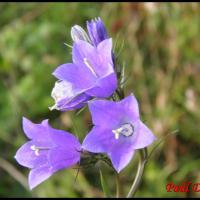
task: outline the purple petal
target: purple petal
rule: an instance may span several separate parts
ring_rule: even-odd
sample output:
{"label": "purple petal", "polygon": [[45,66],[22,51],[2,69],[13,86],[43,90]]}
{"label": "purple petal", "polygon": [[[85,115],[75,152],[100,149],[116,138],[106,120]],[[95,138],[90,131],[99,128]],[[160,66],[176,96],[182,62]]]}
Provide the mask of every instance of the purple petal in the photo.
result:
{"label": "purple petal", "polygon": [[65,151],[75,151],[79,150],[80,152],[81,147],[80,143],[76,137],[70,133],[62,130],[59,130],[49,127],[50,136],[55,145],[60,148],[65,149],[67,150]]}
{"label": "purple petal", "polygon": [[77,138],[73,135],[71,133],[49,127],[50,136],[56,146],[56,147],[50,150],[49,155],[49,161],[50,165],[54,168],[54,171],[58,171],[57,170],[69,167],[77,163],[80,159],[80,155],[81,147],[80,143]]}
{"label": "purple petal", "polygon": [[124,168],[128,165],[132,158],[134,154],[134,151],[132,145],[125,145],[127,144],[122,145],[118,144],[119,145],[115,145],[115,146],[109,154],[109,156],[111,160],[114,167],[118,173]]}
{"label": "purple petal", "polygon": [[56,68],[56,69],[53,73],[54,76],[61,80],[64,80],[70,82],[74,87],[74,89],[85,89],[91,87],[94,83],[96,79],[95,78],[91,72],[87,67],[82,67],[84,66],[69,63],[68,64],[64,64]]}
{"label": "purple petal", "polygon": [[129,95],[129,96],[123,99],[122,101],[116,102],[105,100],[94,100],[89,102],[89,107],[94,125],[97,125],[105,127],[111,127],[112,129],[117,128],[124,123],[132,123],[138,120],[139,118],[139,109],[138,104],[136,99],[133,95]]}
{"label": "purple petal", "polygon": [[113,134],[112,130],[107,129],[97,126],[95,126],[85,138],[82,145],[82,148],[88,151],[95,153],[107,153],[111,160],[116,171],[119,172],[129,163],[134,153],[133,145],[129,139],[130,138],[123,138],[115,139],[114,132]]}
{"label": "purple petal", "polygon": [[96,153],[105,153],[112,152],[113,147],[119,142],[121,143],[125,143],[118,140],[116,140],[115,137],[114,132],[113,134],[112,130],[98,126],[94,126],[91,131],[87,134],[82,144],[82,148],[88,151]]}
{"label": "purple petal", "polygon": [[87,134],[82,144],[82,148],[88,151],[96,153],[103,153],[111,151],[116,141],[114,135],[111,130],[103,128],[104,127],[94,126],[92,130]]}
{"label": "purple petal", "polygon": [[134,138],[133,145],[134,149],[140,149],[148,146],[153,143],[156,139],[156,138],[149,128],[142,122],[140,121],[138,125],[135,127],[135,131],[136,137]]}
{"label": "purple petal", "polygon": [[[94,55],[97,54],[97,51],[95,47],[94,47],[89,43],[85,41],[81,40],[80,40],[76,42],[74,42],[74,43],[72,51],[72,55],[73,63],[78,66],[80,66],[83,68],[89,69],[85,66],[84,59],[85,58],[96,56]],[[90,73],[92,73],[91,71]]]}
{"label": "purple petal", "polygon": [[99,44],[98,48],[93,47],[93,46],[86,42],[81,40],[75,43],[74,44],[72,53],[73,57],[73,61],[76,65],[81,66],[88,69],[93,75],[97,79],[101,77],[103,77],[109,74],[114,72],[112,58],[111,50],[112,48],[112,39],[108,39]]}
{"label": "purple petal", "polygon": [[47,162],[47,151],[42,151],[38,154],[40,155],[38,157],[32,149],[31,151],[31,146],[33,146],[34,145],[32,141],[30,141],[21,146],[20,148],[16,153],[15,158],[20,165],[30,168],[33,168],[39,164],[43,164]]}
{"label": "purple petal", "polygon": [[105,98],[111,96],[116,89],[117,87],[117,78],[115,73],[113,73],[103,78],[98,80],[95,87],[92,88],[86,91],[86,92],[88,95],[100,98]]}
{"label": "purple petal", "polygon": [[123,121],[124,119],[124,113],[122,112],[122,108],[118,105],[121,105],[117,102],[110,101],[106,100],[93,100],[88,103],[89,105],[89,109],[92,116],[92,120],[94,125],[98,125],[102,127],[106,127],[112,129],[118,128]]}
{"label": "purple petal", "polygon": [[35,143],[39,141],[39,144],[43,146],[50,147],[52,146],[52,142],[49,137],[49,133],[47,129],[48,129],[48,120],[43,120],[40,124],[36,124],[27,119],[28,118],[23,117],[22,124],[23,122],[23,129],[28,138],[33,139]]}
{"label": "purple petal", "polygon": [[113,138],[112,132],[101,127],[95,126],[94,126],[92,130],[87,134],[82,144],[82,148],[88,151],[96,153],[104,153],[108,151],[112,144],[110,140],[111,139]]}
{"label": "purple petal", "polygon": [[78,109],[86,105],[87,101],[92,97],[84,93],[82,94],[80,94],[74,97],[69,99],[70,98],[65,98],[59,101],[58,101],[56,106],[58,110],[64,111]]}
{"label": "purple petal", "polygon": [[[61,169],[68,168],[76,164],[80,161],[80,150],[73,148],[73,150],[70,146],[72,146],[68,143],[69,144],[66,144],[64,148],[62,147],[55,148],[50,151],[49,156],[49,162],[52,167],[53,167],[54,171],[61,170]],[[68,147],[69,145],[69,148],[66,147]]]}
{"label": "purple petal", "polygon": [[43,131],[44,128],[42,128],[44,127],[40,125],[42,124],[37,124],[33,123],[29,120],[27,118],[23,117],[22,120],[22,124],[24,132],[29,139],[32,139],[40,136],[40,135]]}
{"label": "purple petal", "polygon": [[81,93],[84,91],[82,90],[73,89],[71,84],[69,82],[63,81],[59,81],[61,82],[56,82],[51,94],[55,101],[55,105],[51,107],[50,106],[50,110],[55,109],[63,111],[76,109],[84,106],[90,98],[91,97],[84,93]]}
{"label": "purple petal", "polygon": [[44,181],[50,177],[54,172],[52,171],[52,167],[51,167],[48,165],[42,165],[38,167],[31,170],[29,174],[29,186],[31,190]]}
{"label": "purple petal", "polygon": [[[112,38],[108,38],[110,39],[106,39],[99,43],[97,47],[100,59],[100,60],[104,59],[105,60],[109,63],[113,65],[112,62],[113,64],[112,51]],[[110,69],[112,69],[111,66]]]}
{"label": "purple petal", "polygon": [[120,106],[121,107],[123,111],[122,111],[124,114],[128,119],[128,121],[132,121],[133,122],[138,120],[139,118],[139,108],[138,103],[134,95],[132,94],[130,95],[119,102]]}

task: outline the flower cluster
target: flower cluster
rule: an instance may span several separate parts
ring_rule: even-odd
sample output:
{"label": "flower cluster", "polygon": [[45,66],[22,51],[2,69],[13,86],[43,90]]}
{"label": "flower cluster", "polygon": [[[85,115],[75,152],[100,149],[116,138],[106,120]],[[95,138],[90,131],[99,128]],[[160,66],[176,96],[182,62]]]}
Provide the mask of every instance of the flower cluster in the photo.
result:
{"label": "flower cluster", "polygon": [[75,110],[87,105],[92,116],[93,128],[86,136],[81,145],[74,135],[66,131],[54,129],[48,123],[47,119],[38,124],[33,123],[27,119],[23,117],[23,129],[26,135],[30,140],[21,147],[16,153],[15,158],[19,164],[31,169],[29,176],[29,185],[31,189],[35,187],[48,178],[54,173],[59,170],[70,167],[80,162],[82,156],[85,152],[106,154],[111,161],[113,167],[118,173],[129,164],[134,154],[135,150],[146,147],[154,141],[155,137],[150,130],[140,119],[139,108],[137,100],[132,93],[119,101],[105,100],[106,97],[110,99],[117,89],[118,82],[114,64],[114,58],[112,48],[112,40],[108,35],[102,20],[99,18],[87,23],[88,35],[81,26],[76,25],[72,27],[71,34],[73,42],[72,51],[72,63],[66,63],[57,67],[53,74],[58,80],[56,82],[51,94],[55,101],[55,105],[49,108],[62,111]]}

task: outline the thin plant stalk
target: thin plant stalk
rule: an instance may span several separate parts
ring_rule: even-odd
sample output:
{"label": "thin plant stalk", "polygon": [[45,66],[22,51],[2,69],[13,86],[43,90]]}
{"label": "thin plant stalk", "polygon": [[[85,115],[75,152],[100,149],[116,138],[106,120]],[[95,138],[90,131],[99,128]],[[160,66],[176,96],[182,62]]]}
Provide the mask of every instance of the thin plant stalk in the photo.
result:
{"label": "thin plant stalk", "polygon": [[120,180],[119,175],[120,174],[116,173],[116,198],[119,198],[120,196]]}
{"label": "thin plant stalk", "polygon": [[140,152],[138,167],[136,175],[132,185],[129,192],[127,196],[127,198],[131,198],[134,197],[135,194],[137,190],[142,179],[142,174],[143,176],[144,169],[147,159],[147,149],[145,148],[141,150],[139,150],[139,154]]}

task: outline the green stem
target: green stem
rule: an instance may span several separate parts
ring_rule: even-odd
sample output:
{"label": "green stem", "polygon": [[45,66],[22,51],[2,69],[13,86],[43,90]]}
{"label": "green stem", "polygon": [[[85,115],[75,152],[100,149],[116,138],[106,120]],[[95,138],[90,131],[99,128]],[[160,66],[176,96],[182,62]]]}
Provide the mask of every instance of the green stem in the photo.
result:
{"label": "green stem", "polygon": [[120,174],[116,173],[116,198],[119,198],[120,196],[120,180],[119,175]]}
{"label": "green stem", "polygon": [[127,196],[127,198],[130,198],[134,196],[136,192],[141,181],[144,170],[145,165],[147,160],[147,149],[145,148],[141,150],[139,150],[140,155],[139,160],[137,172],[134,180],[130,190]]}

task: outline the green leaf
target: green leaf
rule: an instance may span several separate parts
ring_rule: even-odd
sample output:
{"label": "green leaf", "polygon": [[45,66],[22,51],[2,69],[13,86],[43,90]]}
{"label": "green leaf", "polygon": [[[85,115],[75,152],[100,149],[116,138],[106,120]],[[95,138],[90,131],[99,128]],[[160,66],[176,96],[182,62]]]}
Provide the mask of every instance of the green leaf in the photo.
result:
{"label": "green leaf", "polygon": [[100,172],[100,176],[101,184],[104,195],[104,197],[109,197],[110,195],[110,194],[107,183],[106,184],[105,177],[104,179],[101,169]]}

